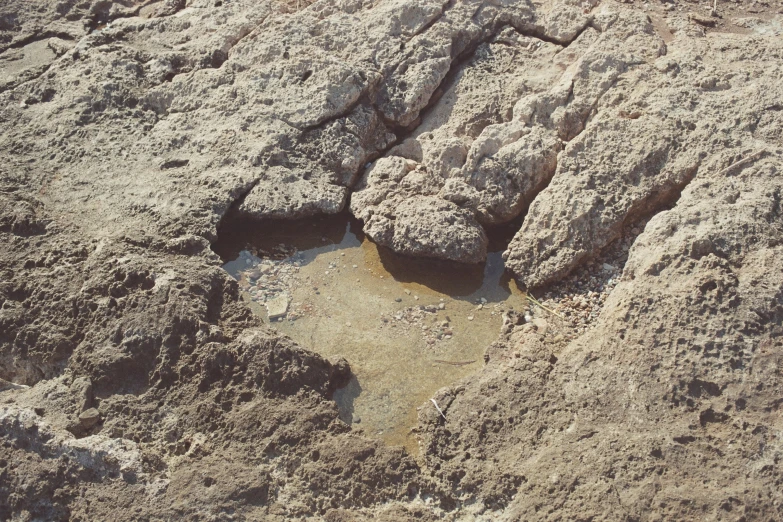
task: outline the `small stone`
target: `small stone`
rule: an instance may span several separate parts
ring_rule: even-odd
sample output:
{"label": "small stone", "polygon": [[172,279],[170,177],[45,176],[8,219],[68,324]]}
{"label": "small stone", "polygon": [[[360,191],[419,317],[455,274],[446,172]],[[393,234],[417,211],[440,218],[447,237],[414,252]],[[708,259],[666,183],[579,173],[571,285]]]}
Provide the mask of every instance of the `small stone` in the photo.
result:
{"label": "small stone", "polygon": [[82,426],[87,429],[91,428],[100,422],[100,415],[99,411],[95,408],[91,408],[86,410],[79,415],[79,420]]}
{"label": "small stone", "polygon": [[487,303],[487,300],[486,299],[482,297],[481,299],[480,297],[480,301],[482,305]]}
{"label": "small stone", "polygon": [[415,301],[416,300],[419,300],[419,296],[414,296]]}
{"label": "small stone", "polygon": [[533,322],[540,334],[545,334],[548,328],[548,322],[543,318],[534,318]]}
{"label": "small stone", "polygon": [[444,310],[446,306],[445,307],[445,303],[441,302],[438,306],[440,310]]}
{"label": "small stone", "polygon": [[284,316],[287,312],[289,304],[289,299],[287,295],[282,294],[266,302],[266,306],[269,319],[273,320]]}
{"label": "small stone", "polygon": [[344,324],[348,327],[351,327],[352,326],[351,322],[347,322]]}
{"label": "small stone", "polygon": [[352,422],[357,424],[360,423],[361,423],[361,417],[354,415],[352,419]]}
{"label": "small stone", "polygon": [[329,270],[325,271],[325,275],[329,275],[331,273],[328,271]]}
{"label": "small stone", "polygon": [[402,302],[402,299],[401,298],[397,298],[396,297],[395,302]]}
{"label": "small stone", "polygon": [[474,316],[471,315],[467,317],[468,321],[472,321],[474,320]]}
{"label": "small stone", "polygon": [[411,291],[407,289],[405,291],[406,295],[410,295],[411,293]]}
{"label": "small stone", "polygon": [[351,266],[354,268],[354,269],[359,267],[358,266],[358,265],[355,264]]}

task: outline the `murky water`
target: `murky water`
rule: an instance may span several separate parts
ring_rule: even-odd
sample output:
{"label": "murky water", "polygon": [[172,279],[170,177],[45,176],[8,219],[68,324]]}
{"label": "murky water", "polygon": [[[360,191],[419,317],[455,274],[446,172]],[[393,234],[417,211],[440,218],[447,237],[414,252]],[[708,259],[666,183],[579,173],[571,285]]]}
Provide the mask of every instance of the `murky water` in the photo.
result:
{"label": "murky water", "polygon": [[497,338],[505,309],[526,307],[524,295],[505,273],[501,254],[514,228],[500,229],[493,236],[487,262],[478,266],[404,257],[378,246],[364,237],[359,223],[345,215],[290,222],[237,222],[224,225],[214,249],[226,262],[224,268],[237,279],[253,309],[300,344],[328,357],[340,355],[348,360],[355,376],[348,386],[334,394],[343,420],[388,443],[405,446],[413,455],[419,452],[413,428],[417,425],[417,407],[432,407],[427,400],[438,390],[481,368],[486,347]]}

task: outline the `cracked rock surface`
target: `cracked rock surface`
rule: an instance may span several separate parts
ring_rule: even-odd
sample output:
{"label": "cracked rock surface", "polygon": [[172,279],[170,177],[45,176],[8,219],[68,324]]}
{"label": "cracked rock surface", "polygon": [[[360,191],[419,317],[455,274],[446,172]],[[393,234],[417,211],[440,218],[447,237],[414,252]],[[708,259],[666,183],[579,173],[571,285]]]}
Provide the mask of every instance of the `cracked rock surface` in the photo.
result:
{"label": "cracked rock surface", "polygon": [[[783,301],[783,50],[781,9],[772,2],[720,7],[716,18],[688,2],[618,4],[608,0],[317,0],[18,1],[0,3],[0,381],[0,519],[19,520],[771,520],[781,519]],[[443,416],[427,402],[419,412],[420,457],[415,458],[341,422],[331,394],[350,379],[350,360],[326,360],[266,327],[248,308],[210,247],[228,210],[245,217],[292,219],[347,210],[359,218],[371,240],[405,254],[475,263],[485,259],[490,228],[518,219],[522,224],[504,254],[507,268],[529,289],[558,283],[621,239],[632,245],[594,323],[572,338],[545,336],[541,321],[527,325],[522,314],[509,314],[497,342],[487,348],[485,368],[434,396]],[[622,236],[639,223],[638,237]]]}

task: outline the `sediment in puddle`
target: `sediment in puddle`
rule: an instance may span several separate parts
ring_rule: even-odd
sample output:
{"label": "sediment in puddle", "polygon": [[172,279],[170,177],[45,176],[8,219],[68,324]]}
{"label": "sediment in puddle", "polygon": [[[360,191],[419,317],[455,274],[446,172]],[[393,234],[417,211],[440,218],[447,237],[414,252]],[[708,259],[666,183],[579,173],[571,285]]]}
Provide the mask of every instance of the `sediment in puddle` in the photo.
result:
{"label": "sediment in puddle", "polygon": [[341,419],[390,444],[402,445],[412,454],[419,453],[416,437],[417,407],[428,407],[428,399],[440,388],[449,385],[482,367],[485,348],[497,338],[505,310],[526,308],[524,295],[505,272],[501,254],[515,226],[494,231],[487,261],[477,266],[400,256],[365,239],[359,222],[345,215],[293,221],[226,221],[219,232],[219,240],[213,247],[225,262],[224,268],[238,280],[244,296],[254,311],[301,345],[328,357],[341,355],[349,360],[354,376],[348,385],[335,393]]}

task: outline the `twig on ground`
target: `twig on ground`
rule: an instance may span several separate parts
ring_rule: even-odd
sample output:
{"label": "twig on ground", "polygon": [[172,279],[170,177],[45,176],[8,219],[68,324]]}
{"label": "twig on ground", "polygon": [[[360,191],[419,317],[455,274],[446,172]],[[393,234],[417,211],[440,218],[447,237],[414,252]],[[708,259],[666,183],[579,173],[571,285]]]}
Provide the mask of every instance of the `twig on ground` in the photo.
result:
{"label": "twig on ground", "polygon": [[759,159],[769,152],[766,150],[762,149],[732,164],[720,171],[719,175],[724,175],[728,174],[733,170],[739,167],[756,160]]}
{"label": "twig on ground", "polygon": [[529,292],[526,296],[528,301],[544,310],[561,319],[565,319],[562,315],[555,311],[549,308],[543,304],[531,294]]}
{"label": "twig on ground", "polygon": [[446,419],[446,417],[442,410],[439,407],[434,398],[431,398],[430,400],[438,412],[443,418],[445,421]]}

